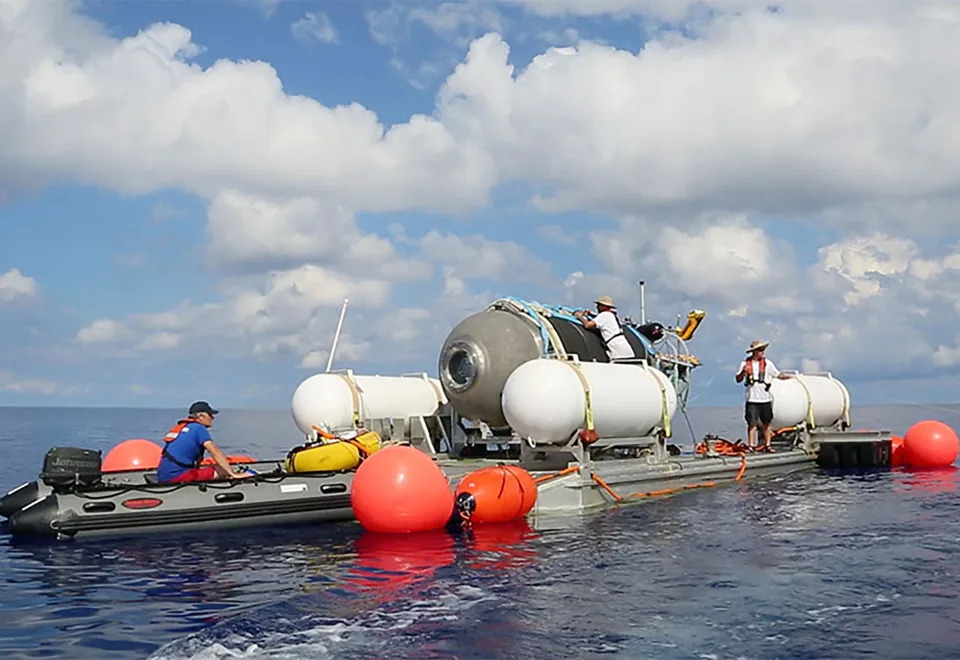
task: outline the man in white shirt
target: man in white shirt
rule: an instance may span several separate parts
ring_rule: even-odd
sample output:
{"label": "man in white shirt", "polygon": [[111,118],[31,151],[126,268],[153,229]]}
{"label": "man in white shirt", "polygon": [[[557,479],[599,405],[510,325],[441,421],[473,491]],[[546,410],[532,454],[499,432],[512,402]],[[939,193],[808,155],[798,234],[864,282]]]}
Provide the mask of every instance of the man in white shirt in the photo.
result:
{"label": "man in white shirt", "polygon": [[751,354],[740,363],[735,378],[738,383],[743,382],[746,390],[745,419],[747,426],[748,443],[750,447],[756,447],[758,428],[763,435],[764,443],[759,449],[773,452],[770,444],[772,435],[771,423],[773,418],[773,399],[770,389],[773,378],[786,379],[790,376],[779,371],[773,361],[765,357],[765,350],[770,342],[753,340],[745,353]]}
{"label": "man in white shirt", "polygon": [[634,351],[625,337],[616,312],[616,308],[611,297],[603,295],[597,298],[595,302],[597,306],[597,314],[592,319],[585,316],[590,313],[585,310],[578,310],[575,315],[587,329],[599,329],[603,341],[606,347],[607,353],[610,360],[636,357]]}

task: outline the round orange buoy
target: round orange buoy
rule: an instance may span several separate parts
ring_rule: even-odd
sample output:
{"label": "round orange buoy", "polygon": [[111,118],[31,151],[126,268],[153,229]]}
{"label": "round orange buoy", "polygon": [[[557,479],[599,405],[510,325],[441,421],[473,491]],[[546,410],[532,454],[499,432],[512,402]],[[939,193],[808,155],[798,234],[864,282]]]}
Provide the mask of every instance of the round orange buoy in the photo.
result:
{"label": "round orange buoy", "polygon": [[903,436],[891,435],[891,467],[899,467],[904,465],[904,440]]}
{"label": "round orange buoy", "polygon": [[[234,464],[253,463],[257,461],[254,458],[247,455],[226,455],[228,463]],[[216,461],[211,457],[206,457],[201,461],[201,465],[214,465]]]}
{"label": "round orange buoy", "polygon": [[538,491],[536,482],[532,476],[527,470],[515,465],[505,465],[503,468],[509,471],[518,479],[523,496],[520,517],[524,516],[532,510],[537,500]]}
{"label": "round orange buoy", "polygon": [[504,522],[517,519],[527,514],[533,506],[536,500],[537,491],[535,483],[527,471],[516,466],[493,466],[469,473],[462,479],[455,492],[456,511],[462,520],[474,522]]}
{"label": "round orange buoy", "polygon": [[364,460],[357,469],[352,483],[350,496],[354,514],[364,529],[375,532],[402,533],[437,529],[446,525],[450,519],[454,508],[453,494],[445,474],[431,458],[421,451],[409,446],[398,445],[381,449]]}
{"label": "round orange buoy", "polygon": [[915,424],[908,429],[904,436],[904,459],[905,465],[924,468],[935,467],[945,467],[953,464],[960,452],[960,442],[956,433],[948,426],[941,422],[933,420],[925,420]]}
{"label": "round orange buoy", "polygon": [[130,439],[120,443],[111,449],[104,458],[101,467],[101,472],[110,472],[141,469],[154,469],[158,467],[161,457],[162,448],[154,442],[146,439]]}

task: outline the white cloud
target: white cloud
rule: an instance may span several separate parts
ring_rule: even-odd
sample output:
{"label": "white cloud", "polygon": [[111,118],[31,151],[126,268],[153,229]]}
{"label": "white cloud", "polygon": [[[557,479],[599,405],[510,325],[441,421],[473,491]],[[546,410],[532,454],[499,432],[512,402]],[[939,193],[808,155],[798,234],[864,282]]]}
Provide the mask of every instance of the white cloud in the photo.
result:
{"label": "white cloud", "polygon": [[542,238],[555,243],[570,246],[577,244],[577,238],[575,234],[568,232],[558,225],[548,224],[537,226],[537,232]]}
{"label": "white cloud", "polygon": [[167,332],[161,332],[148,335],[141,340],[136,346],[136,350],[143,351],[160,351],[176,349],[180,344],[182,339],[181,335]]}
{"label": "white cloud", "polygon": [[550,275],[550,269],[548,264],[517,243],[510,241],[492,241],[479,235],[463,236],[442,233],[435,230],[425,235],[421,241],[421,246],[423,258],[448,265],[457,276],[465,279],[484,278],[496,280],[531,281],[543,281]]}
{"label": "white cloud", "polygon": [[849,283],[849,288],[844,294],[844,302],[849,306],[857,304],[861,300],[881,294],[884,288],[876,276],[883,278],[904,274],[918,254],[918,247],[913,241],[880,235],[869,237],[863,237],[824,246],[819,251],[819,267],[828,273],[836,273]]}
{"label": "white cloud", "polygon": [[31,277],[23,275],[18,268],[13,268],[0,276],[0,303],[13,301],[19,299],[35,297],[39,291],[36,281]]}
{"label": "white cloud", "polygon": [[306,12],[304,17],[293,23],[291,29],[293,36],[298,40],[308,44],[313,43],[334,44],[339,42],[338,33],[328,15],[322,12]]}
{"label": "white cloud", "polygon": [[66,3],[50,2],[18,4],[0,16],[0,140],[5,145],[0,161],[0,177],[8,187],[24,181],[40,182],[64,176],[135,195],[175,187],[212,197],[222,189],[241,189],[249,193],[318,196],[340,200],[356,210],[424,209],[455,211],[484,203],[496,173],[493,163],[479,145],[457,142],[437,119],[417,114],[404,123],[385,128],[371,111],[357,104],[328,107],[308,97],[286,95],[274,69],[267,62],[218,60],[205,70],[190,59],[199,51],[188,29],[174,24],[156,24],[124,40],[109,39],[66,10]]}
{"label": "white cloud", "polygon": [[48,395],[59,392],[61,388],[55,383],[46,379],[34,378],[19,378],[9,371],[4,370],[0,370],[0,392],[17,393],[38,393]]}
{"label": "white cloud", "polygon": [[649,42],[638,54],[590,43],[574,48],[550,49],[519,71],[507,62],[509,47],[496,33],[474,41],[466,59],[440,90],[438,116],[458,138],[484,144],[495,157],[504,178],[544,182],[559,191],[542,203],[544,208],[585,208],[634,213],[640,207],[685,206],[800,211],[818,210],[855,200],[955,195],[960,188],[960,159],[949,146],[960,141],[960,93],[932,82],[949,76],[960,57],[960,43],[946,37],[960,25],[960,16],[930,14],[923,3],[896,12],[898,24],[871,10],[869,18],[827,21],[802,13],[751,11],[712,22],[695,39],[674,35]]}
{"label": "white cloud", "polygon": [[82,344],[87,344],[108,343],[117,340],[121,334],[122,328],[116,321],[109,319],[99,319],[79,330],[76,336],[76,340]]}

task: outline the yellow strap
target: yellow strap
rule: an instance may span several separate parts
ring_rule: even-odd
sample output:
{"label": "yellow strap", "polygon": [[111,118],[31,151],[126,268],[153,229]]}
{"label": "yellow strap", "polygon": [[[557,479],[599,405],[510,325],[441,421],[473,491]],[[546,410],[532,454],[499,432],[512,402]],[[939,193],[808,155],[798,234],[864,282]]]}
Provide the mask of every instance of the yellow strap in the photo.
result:
{"label": "yellow strap", "polygon": [[672,437],[671,421],[668,412],[666,393],[666,389],[661,380],[660,377],[655,375],[654,377],[661,391],[661,419],[666,437]]}
{"label": "yellow strap", "polygon": [[579,364],[571,361],[564,361],[564,363],[569,365],[573,370],[579,379],[585,395],[585,413],[587,426],[587,430],[595,430],[590,390],[588,382],[581,369]]}
{"label": "yellow strap", "polygon": [[360,412],[360,399],[359,392],[354,381],[349,374],[343,373],[337,373],[347,384],[351,392],[353,407],[353,412],[352,416],[353,420],[353,425],[358,428],[361,424]]}

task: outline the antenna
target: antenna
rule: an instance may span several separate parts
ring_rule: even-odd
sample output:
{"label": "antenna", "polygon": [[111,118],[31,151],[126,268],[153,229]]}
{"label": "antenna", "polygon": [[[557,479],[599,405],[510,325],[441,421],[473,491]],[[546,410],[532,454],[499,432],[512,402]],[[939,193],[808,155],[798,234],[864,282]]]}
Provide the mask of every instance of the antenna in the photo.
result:
{"label": "antenna", "polygon": [[344,298],[337,326],[326,369],[326,373],[329,373],[332,367],[333,362],[341,331],[348,302],[348,298]]}
{"label": "antenna", "polygon": [[637,283],[639,284],[640,300],[640,306],[641,325],[646,325],[646,316],[645,293],[645,281],[641,280]]}

